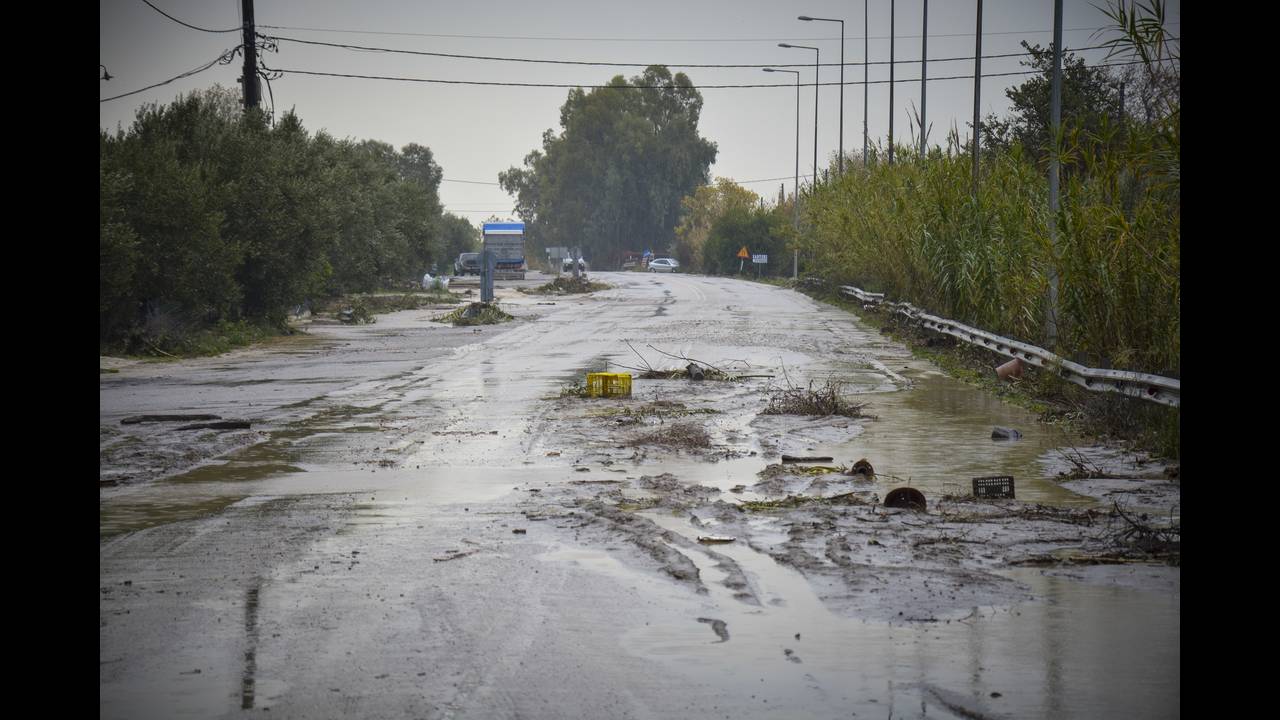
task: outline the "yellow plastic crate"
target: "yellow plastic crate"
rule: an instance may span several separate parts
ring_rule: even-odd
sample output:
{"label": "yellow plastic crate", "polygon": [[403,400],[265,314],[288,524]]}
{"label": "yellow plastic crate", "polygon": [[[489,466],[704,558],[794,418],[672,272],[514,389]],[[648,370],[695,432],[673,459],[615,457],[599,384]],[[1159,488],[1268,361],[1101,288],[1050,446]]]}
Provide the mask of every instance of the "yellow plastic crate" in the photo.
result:
{"label": "yellow plastic crate", "polygon": [[630,397],[632,376],[627,373],[588,373],[587,378],[587,393],[589,397]]}

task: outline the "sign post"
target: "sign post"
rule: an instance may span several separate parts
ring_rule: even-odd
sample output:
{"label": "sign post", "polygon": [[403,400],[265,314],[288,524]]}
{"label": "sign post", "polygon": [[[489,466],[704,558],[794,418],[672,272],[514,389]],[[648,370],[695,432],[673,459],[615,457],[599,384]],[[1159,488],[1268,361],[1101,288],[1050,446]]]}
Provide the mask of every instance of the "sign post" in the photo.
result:
{"label": "sign post", "polygon": [[757,275],[759,277],[761,270],[761,266],[767,265],[768,261],[768,254],[757,254],[752,256],[753,265],[756,265]]}

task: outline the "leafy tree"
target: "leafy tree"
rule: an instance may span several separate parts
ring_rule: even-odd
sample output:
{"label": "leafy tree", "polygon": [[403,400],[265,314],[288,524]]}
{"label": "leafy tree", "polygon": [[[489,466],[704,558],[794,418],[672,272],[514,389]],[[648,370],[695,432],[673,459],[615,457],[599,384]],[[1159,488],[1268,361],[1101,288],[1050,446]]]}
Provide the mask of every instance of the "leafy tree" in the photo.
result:
{"label": "leafy tree", "polygon": [[[703,270],[710,274],[735,274],[739,272],[740,262],[737,254],[744,245],[752,255],[768,254],[769,263],[761,270],[770,275],[784,274],[788,265],[786,255],[787,241],[793,231],[785,212],[778,212],[777,208],[767,209],[731,205],[712,222],[703,251]],[[748,258],[743,266],[743,272],[753,272],[752,261]]]}
{"label": "leafy tree", "polygon": [[[337,140],[322,132],[311,138],[294,113],[287,113],[273,126],[260,111],[242,112],[236,92],[217,87],[177,98],[172,104],[143,106],[128,130],[100,134],[100,341],[108,346],[141,337],[144,346],[182,345],[182,334],[225,321],[282,324],[289,309],[317,294],[369,290],[418,276],[433,261],[447,261],[438,188],[442,172],[428,147],[411,143],[399,151],[384,142]],[[463,241],[454,228],[454,246]]]}
{"label": "leafy tree", "polygon": [[[983,120],[983,145],[995,151],[1006,151],[1016,144],[1037,159],[1046,157],[1051,149],[1050,126],[1053,61],[1053,47],[1045,48],[1022,41],[1022,45],[1032,56],[1030,60],[1022,60],[1021,64],[1040,72],[1023,83],[1005,92],[1012,104],[1010,117],[1002,120],[992,115]],[[1117,80],[1106,68],[1090,67],[1080,58],[1067,52],[1062,59],[1061,120],[1064,128],[1097,134],[1108,121],[1119,114]]]}
{"label": "leafy tree", "polygon": [[442,249],[437,265],[440,271],[444,272],[461,253],[478,251],[480,246],[480,238],[479,229],[465,218],[449,213],[444,213],[439,220],[439,231]]}
{"label": "leafy tree", "polygon": [[661,253],[672,240],[683,198],[707,180],[707,172],[716,155],[716,145],[698,135],[697,126],[703,98],[683,73],[672,74],[665,66],[650,66],[640,75],[627,80],[617,75],[603,88],[588,91],[572,89],[560,113],[561,134],[544,131],[542,147],[526,156],[523,168],[511,168],[498,177],[503,188],[516,197],[517,212],[525,220],[531,247],[578,246],[599,266],[617,263],[623,251],[644,244]]}
{"label": "leafy tree", "polygon": [[703,248],[715,221],[731,209],[750,209],[756,207],[760,200],[758,195],[726,178],[717,178],[715,184],[699,186],[693,194],[682,199],[683,215],[675,231],[676,239],[672,251],[677,260],[693,271],[703,268]]}

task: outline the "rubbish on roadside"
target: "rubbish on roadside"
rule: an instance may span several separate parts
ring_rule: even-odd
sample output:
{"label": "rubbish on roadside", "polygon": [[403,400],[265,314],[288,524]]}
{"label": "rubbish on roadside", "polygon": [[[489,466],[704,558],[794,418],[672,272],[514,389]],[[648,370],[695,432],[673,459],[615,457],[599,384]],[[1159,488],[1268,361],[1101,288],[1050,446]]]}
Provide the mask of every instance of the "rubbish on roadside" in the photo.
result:
{"label": "rubbish on roadside", "polygon": [[251,425],[250,421],[238,420],[227,421],[203,423],[197,423],[180,427],[176,430],[185,430],[208,429],[222,430],[249,429]]}
{"label": "rubbish on roadside", "polygon": [[909,487],[893,489],[886,495],[883,505],[889,507],[922,511],[926,510],[926,500],[924,494],[917,489]]}
{"label": "rubbish on roadside", "polygon": [[862,475],[868,479],[875,476],[875,472],[872,466],[867,459],[863,458],[854,463],[851,469],[847,474],[852,475]]}
{"label": "rubbish on roadside", "polygon": [[698,542],[706,544],[721,544],[734,542],[736,538],[731,536],[704,535],[697,538]]}
{"label": "rubbish on roadside", "polygon": [[794,468],[792,472],[805,475],[822,475],[842,472],[843,467],[828,466],[820,465],[812,465]]}
{"label": "rubbish on roadside", "polygon": [[999,380],[1004,381],[1014,378],[1020,378],[1024,367],[1024,363],[1021,359],[1015,358],[995,368],[995,374]]}
{"label": "rubbish on roadside", "polygon": [[746,487],[745,485],[740,484],[733,487],[728,491],[735,493],[741,493],[745,491]]}
{"label": "rubbish on roadside", "polygon": [[794,456],[783,454],[781,457],[781,462],[786,463],[815,462],[831,462],[834,458],[831,456]]}
{"label": "rubbish on roadside", "polygon": [[527,534],[527,530],[523,528],[513,528],[512,531],[513,534]]}
{"label": "rubbish on roadside", "polygon": [[1017,440],[1022,437],[1022,433],[1015,429],[996,426],[993,429],[991,436],[992,440]]}
{"label": "rubbish on roadside", "polygon": [[174,415],[146,415],[127,417],[121,420],[121,424],[136,424],[154,422],[193,421],[216,420],[220,420],[222,416],[209,414],[178,414]]}
{"label": "rubbish on roadside", "polygon": [[861,412],[867,403],[852,403],[844,395],[842,382],[828,380],[823,387],[815,388],[812,381],[805,387],[792,387],[774,390],[770,397],[768,406],[760,413],[766,415],[783,415],[828,416],[837,415],[854,418],[866,417]]}
{"label": "rubbish on roadside", "polygon": [[632,390],[632,376],[628,373],[588,373],[586,388],[588,397],[630,397]]}
{"label": "rubbish on roadside", "polygon": [[973,488],[973,496],[979,498],[1006,498],[1011,499],[1015,498],[1014,478],[1010,476],[988,476],[972,478]]}
{"label": "rubbish on roadside", "polygon": [[551,457],[560,456],[560,451],[549,451],[544,454],[548,457]]}
{"label": "rubbish on roadside", "polygon": [[705,372],[703,368],[697,364],[691,362],[685,367],[690,380],[699,381],[703,380],[705,376]]}
{"label": "rubbish on roadside", "polygon": [[697,621],[701,623],[711,624],[714,633],[721,639],[715,642],[727,642],[730,636],[727,630],[727,623],[719,619],[698,617]]}

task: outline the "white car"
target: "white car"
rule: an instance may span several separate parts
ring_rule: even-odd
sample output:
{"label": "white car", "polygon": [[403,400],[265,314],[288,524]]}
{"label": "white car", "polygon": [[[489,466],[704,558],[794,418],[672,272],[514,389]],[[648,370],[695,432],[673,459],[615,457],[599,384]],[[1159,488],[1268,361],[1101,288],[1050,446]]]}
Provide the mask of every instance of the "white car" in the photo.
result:
{"label": "white car", "polygon": [[649,272],[675,272],[679,269],[679,264],[677,260],[670,258],[657,258],[649,263]]}

